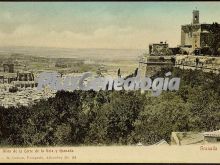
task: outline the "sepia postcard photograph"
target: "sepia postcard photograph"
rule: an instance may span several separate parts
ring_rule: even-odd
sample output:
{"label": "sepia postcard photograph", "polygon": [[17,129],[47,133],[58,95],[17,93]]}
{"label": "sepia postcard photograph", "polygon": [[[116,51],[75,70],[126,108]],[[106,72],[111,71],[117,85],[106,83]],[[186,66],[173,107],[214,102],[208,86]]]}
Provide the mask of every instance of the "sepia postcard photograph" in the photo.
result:
{"label": "sepia postcard photograph", "polygon": [[220,33],[220,1],[144,1],[102,2],[38,1],[20,2],[0,1],[0,163],[25,163],[29,162],[40,163],[48,162],[53,163],[180,163],[220,163]]}

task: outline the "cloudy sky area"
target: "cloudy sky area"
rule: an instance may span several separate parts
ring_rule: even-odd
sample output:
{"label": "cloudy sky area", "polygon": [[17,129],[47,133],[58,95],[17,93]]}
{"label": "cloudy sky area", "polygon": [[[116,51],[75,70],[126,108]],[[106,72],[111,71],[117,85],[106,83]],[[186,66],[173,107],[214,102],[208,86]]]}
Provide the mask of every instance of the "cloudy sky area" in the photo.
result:
{"label": "cloudy sky area", "polygon": [[192,10],[197,7],[200,11],[200,22],[212,23],[214,21],[220,23],[220,2],[0,2],[0,46],[21,46],[52,47],[75,48],[102,48],[125,49],[140,49],[148,47],[148,43],[163,41],[167,40],[171,46],[175,46],[180,43],[180,25],[191,23],[192,19]]}

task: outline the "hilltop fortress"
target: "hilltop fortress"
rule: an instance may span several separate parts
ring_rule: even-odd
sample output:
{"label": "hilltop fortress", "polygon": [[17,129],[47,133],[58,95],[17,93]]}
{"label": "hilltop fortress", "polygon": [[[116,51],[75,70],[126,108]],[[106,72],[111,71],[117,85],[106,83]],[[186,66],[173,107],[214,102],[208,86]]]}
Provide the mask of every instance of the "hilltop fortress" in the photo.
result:
{"label": "hilltop fortress", "polygon": [[181,25],[181,40],[180,45],[174,48],[170,48],[167,42],[164,42],[149,44],[149,55],[163,56],[180,54],[189,55],[209,55],[218,56],[220,55],[220,51],[212,52],[212,49],[215,48],[218,50],[220,47],[220,24],[216,23],[209,24],[205,23],[200,23],[199,20],[199,11],[197,10],[193,10],[193,12],[192,23],[184,25]]}
{"label": "hilltop fortress", "polygon": [[[212,42],[216,34],[216,33],[220,33],[220,25],[216,23],[217,24],[212,23],[214,24],[200,23],[199,20],[199,12],[198,10],[194,10],[193,13],[192,23],[191,24],[183,25],[181,27],[181,43],[180,47],[186,50],[190,54],[195,53],[193,54],[197,55],[201,54],[201,49],[205,48],[209,48],[212,46]],[[215,30],[214,29],[214,28],[219,28]]]}
{"label": "hilltop fortress", "polygon": [[139,69],[143,75],[152,75],[156,70],[160,70],[161,67],[173,66],[177,67],[181,67],[184,69],[202,69],[205,71],[214,71],[219,72],[220,68],[220,57],[219,59],[220,53],[220,24],[216,23],[209,24],[205,23],[200,23],[199,18],[199,10],[193,10],[192,15],[192,24],[182,25],[181,28],[181,41],[179,46],[172,48],[170,48],[168,42],[162,42],[149,44],[149,53],[144,54],[142,58],[139,61]]}

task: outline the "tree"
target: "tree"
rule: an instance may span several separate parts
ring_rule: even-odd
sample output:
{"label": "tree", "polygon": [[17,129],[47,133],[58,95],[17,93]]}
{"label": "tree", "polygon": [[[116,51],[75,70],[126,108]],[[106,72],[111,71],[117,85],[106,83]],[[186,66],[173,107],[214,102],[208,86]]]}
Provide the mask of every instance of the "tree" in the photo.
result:
{"label": "tree", "polygon": [[143,108],[143,101],[138,92],[133,92],[119,91],[113,93],[112,96],[109,109],[108,118],[108,139],[113,143],[117,143],[126,144],[128,143],[128,139],[130,134],[134,128],[134,121],[137,119],[140,112]]}
{"label": "tree", "polygon": [[153,99],[151,104],[146,105],[144,111],[141,112],[138,118],[135,122],[135,131],[134,137],[135,135],[136,140],[148,145],[153,144],[163,139],[164,139],[169,142],[170,138],[171,132],[176,131],[189,131],[188,120],[189,122],[189,111],[187,110],[187,106],[188,106],[182,99],[171,92],[167,92],[169,93],[165,93],[158,97]]}

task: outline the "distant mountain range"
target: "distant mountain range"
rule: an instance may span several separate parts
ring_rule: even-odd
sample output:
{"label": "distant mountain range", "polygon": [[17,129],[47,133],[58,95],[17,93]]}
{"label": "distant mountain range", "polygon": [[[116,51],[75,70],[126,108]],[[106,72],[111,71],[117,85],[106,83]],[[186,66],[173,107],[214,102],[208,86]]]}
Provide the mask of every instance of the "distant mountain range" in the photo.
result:
{"label": "distant mountain range", "polygon": [[39,57],[56,58],[73,58],[91,60],[112,60],[110,61],[119,60],[137,60],[139,55],[140,56],[145,52],[148,50],[138,49],[92,49],[94,48],[88,49],[60,48],[56,48],[36,47],[0,47],[0,55],[8,55],[17,54],[35,56]]}

